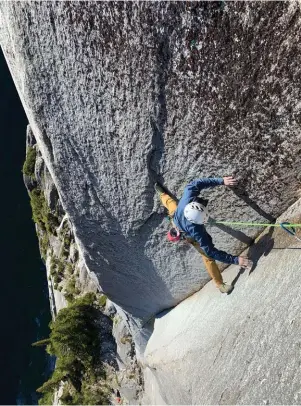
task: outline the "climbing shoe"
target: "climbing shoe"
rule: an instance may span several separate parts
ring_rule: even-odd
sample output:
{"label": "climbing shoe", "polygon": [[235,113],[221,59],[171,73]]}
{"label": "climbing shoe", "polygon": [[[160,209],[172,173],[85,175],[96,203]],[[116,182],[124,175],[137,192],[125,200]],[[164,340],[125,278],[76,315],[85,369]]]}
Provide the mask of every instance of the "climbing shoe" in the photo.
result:
{"label": "climbing shoe", "polygon": [[163,193],[165,193],[165,191],[162,186],[158,183],[157,184],[156,182],[154,187],[156,191],[159,195]]}
{"label": "climbing shoe", "polygon": [[232,285],[229,285],[225,283],[223,283],[217,288],[219,289],[221,293],[227,293],[227,294],[231,292],[234,288]]}

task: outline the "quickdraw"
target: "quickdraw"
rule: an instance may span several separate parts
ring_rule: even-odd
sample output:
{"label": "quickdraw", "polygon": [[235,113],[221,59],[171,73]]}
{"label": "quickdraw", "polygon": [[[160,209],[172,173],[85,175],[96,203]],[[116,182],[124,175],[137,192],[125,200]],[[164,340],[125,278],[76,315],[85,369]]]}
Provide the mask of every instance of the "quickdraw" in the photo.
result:
{"label": "quickdraw", "polygon": [[286,222],[282,222],[281,224],[280,222],[280,227],[285,231],[296,238],[297,240],[301,242],[301,240],[300,238],[296,236],[296,228],[295,230],[296,225],[291,225],[290,223]]}

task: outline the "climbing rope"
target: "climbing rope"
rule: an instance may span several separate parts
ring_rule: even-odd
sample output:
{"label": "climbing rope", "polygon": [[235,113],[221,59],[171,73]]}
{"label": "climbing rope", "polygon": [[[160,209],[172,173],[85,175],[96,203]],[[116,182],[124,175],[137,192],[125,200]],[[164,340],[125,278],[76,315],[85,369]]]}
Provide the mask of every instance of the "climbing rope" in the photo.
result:
{"label": "climbing rope", "polygon": [[253,226],[257,226],[276,227],[282,227],[283,229],[283,225],[290,228],[301,227],[301,224],[291,224],[287,222],[270,224],[271,223],[260,223],[246,222],[242,222],[222,221],[211,221],[213,222],[209,222],[209,224],[215,224],[234,225],[238,225]]}
{"label": "climbing rope", "polygon": [[238,226],[240,225],[250,227],[254,226],[255,227],[280,227],[289,234],[293,236],[299,241],[301,242],[301,239],[296,236],[296,229],[294,228],[301,227],[301,224],[291,224],[288,222],[274,223],[276,224],[263,223],[243,222],[222,221],[212,221],[208,223],[210,224],[208,225],[218,224],[229,225]]}

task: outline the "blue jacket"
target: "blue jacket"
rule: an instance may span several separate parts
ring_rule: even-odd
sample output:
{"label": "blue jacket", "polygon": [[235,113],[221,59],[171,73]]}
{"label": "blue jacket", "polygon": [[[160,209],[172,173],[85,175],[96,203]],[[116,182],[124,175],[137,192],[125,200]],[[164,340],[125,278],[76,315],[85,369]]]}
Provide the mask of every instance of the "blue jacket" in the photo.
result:
{"label": "blue jacket", "polygon": [[185,187],[183,195],[178,204],[178,206],[173,218],[174,224],[188,236],[192,238],[199,243],[201,248],[208,257],[221,262],[231,264],[238,264],[238,257],[226,253],[215,248],[211,237],[207,232],[204,225],[193,224],[184,217],[184,209],[187,204],[195,200],[195,199],[203,189],[216,186],[223,184],[223,178],[203,178],[192,181]]}

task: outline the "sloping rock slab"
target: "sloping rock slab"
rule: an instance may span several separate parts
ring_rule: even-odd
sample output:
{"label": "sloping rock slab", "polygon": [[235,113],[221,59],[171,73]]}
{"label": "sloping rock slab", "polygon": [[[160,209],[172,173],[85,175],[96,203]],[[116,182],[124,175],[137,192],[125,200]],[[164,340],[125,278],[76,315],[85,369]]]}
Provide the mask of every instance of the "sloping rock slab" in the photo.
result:
{"label": "sloping rock slab", "polygon": [[[154,332],[149,341],[145,354],[148,367],[145,375],[148,403],[162,404],[162,398],[166,404],[301,404],[301,243],[280,229],[276,229],[272,232],[267,230],[256,242],[252,248],[253,256],[257,257],[256,267],[249,272],[237,273],[237,268],[230,266],[223,275],[227,281],[234,281],[235,289],[231,295],[221,295],[210,282],[199,292],[184,301],[168,313],[156,319]],[[300,222],[301,204],[299,200],[290,210],[281,217],[282,221],[292,219]]]}

